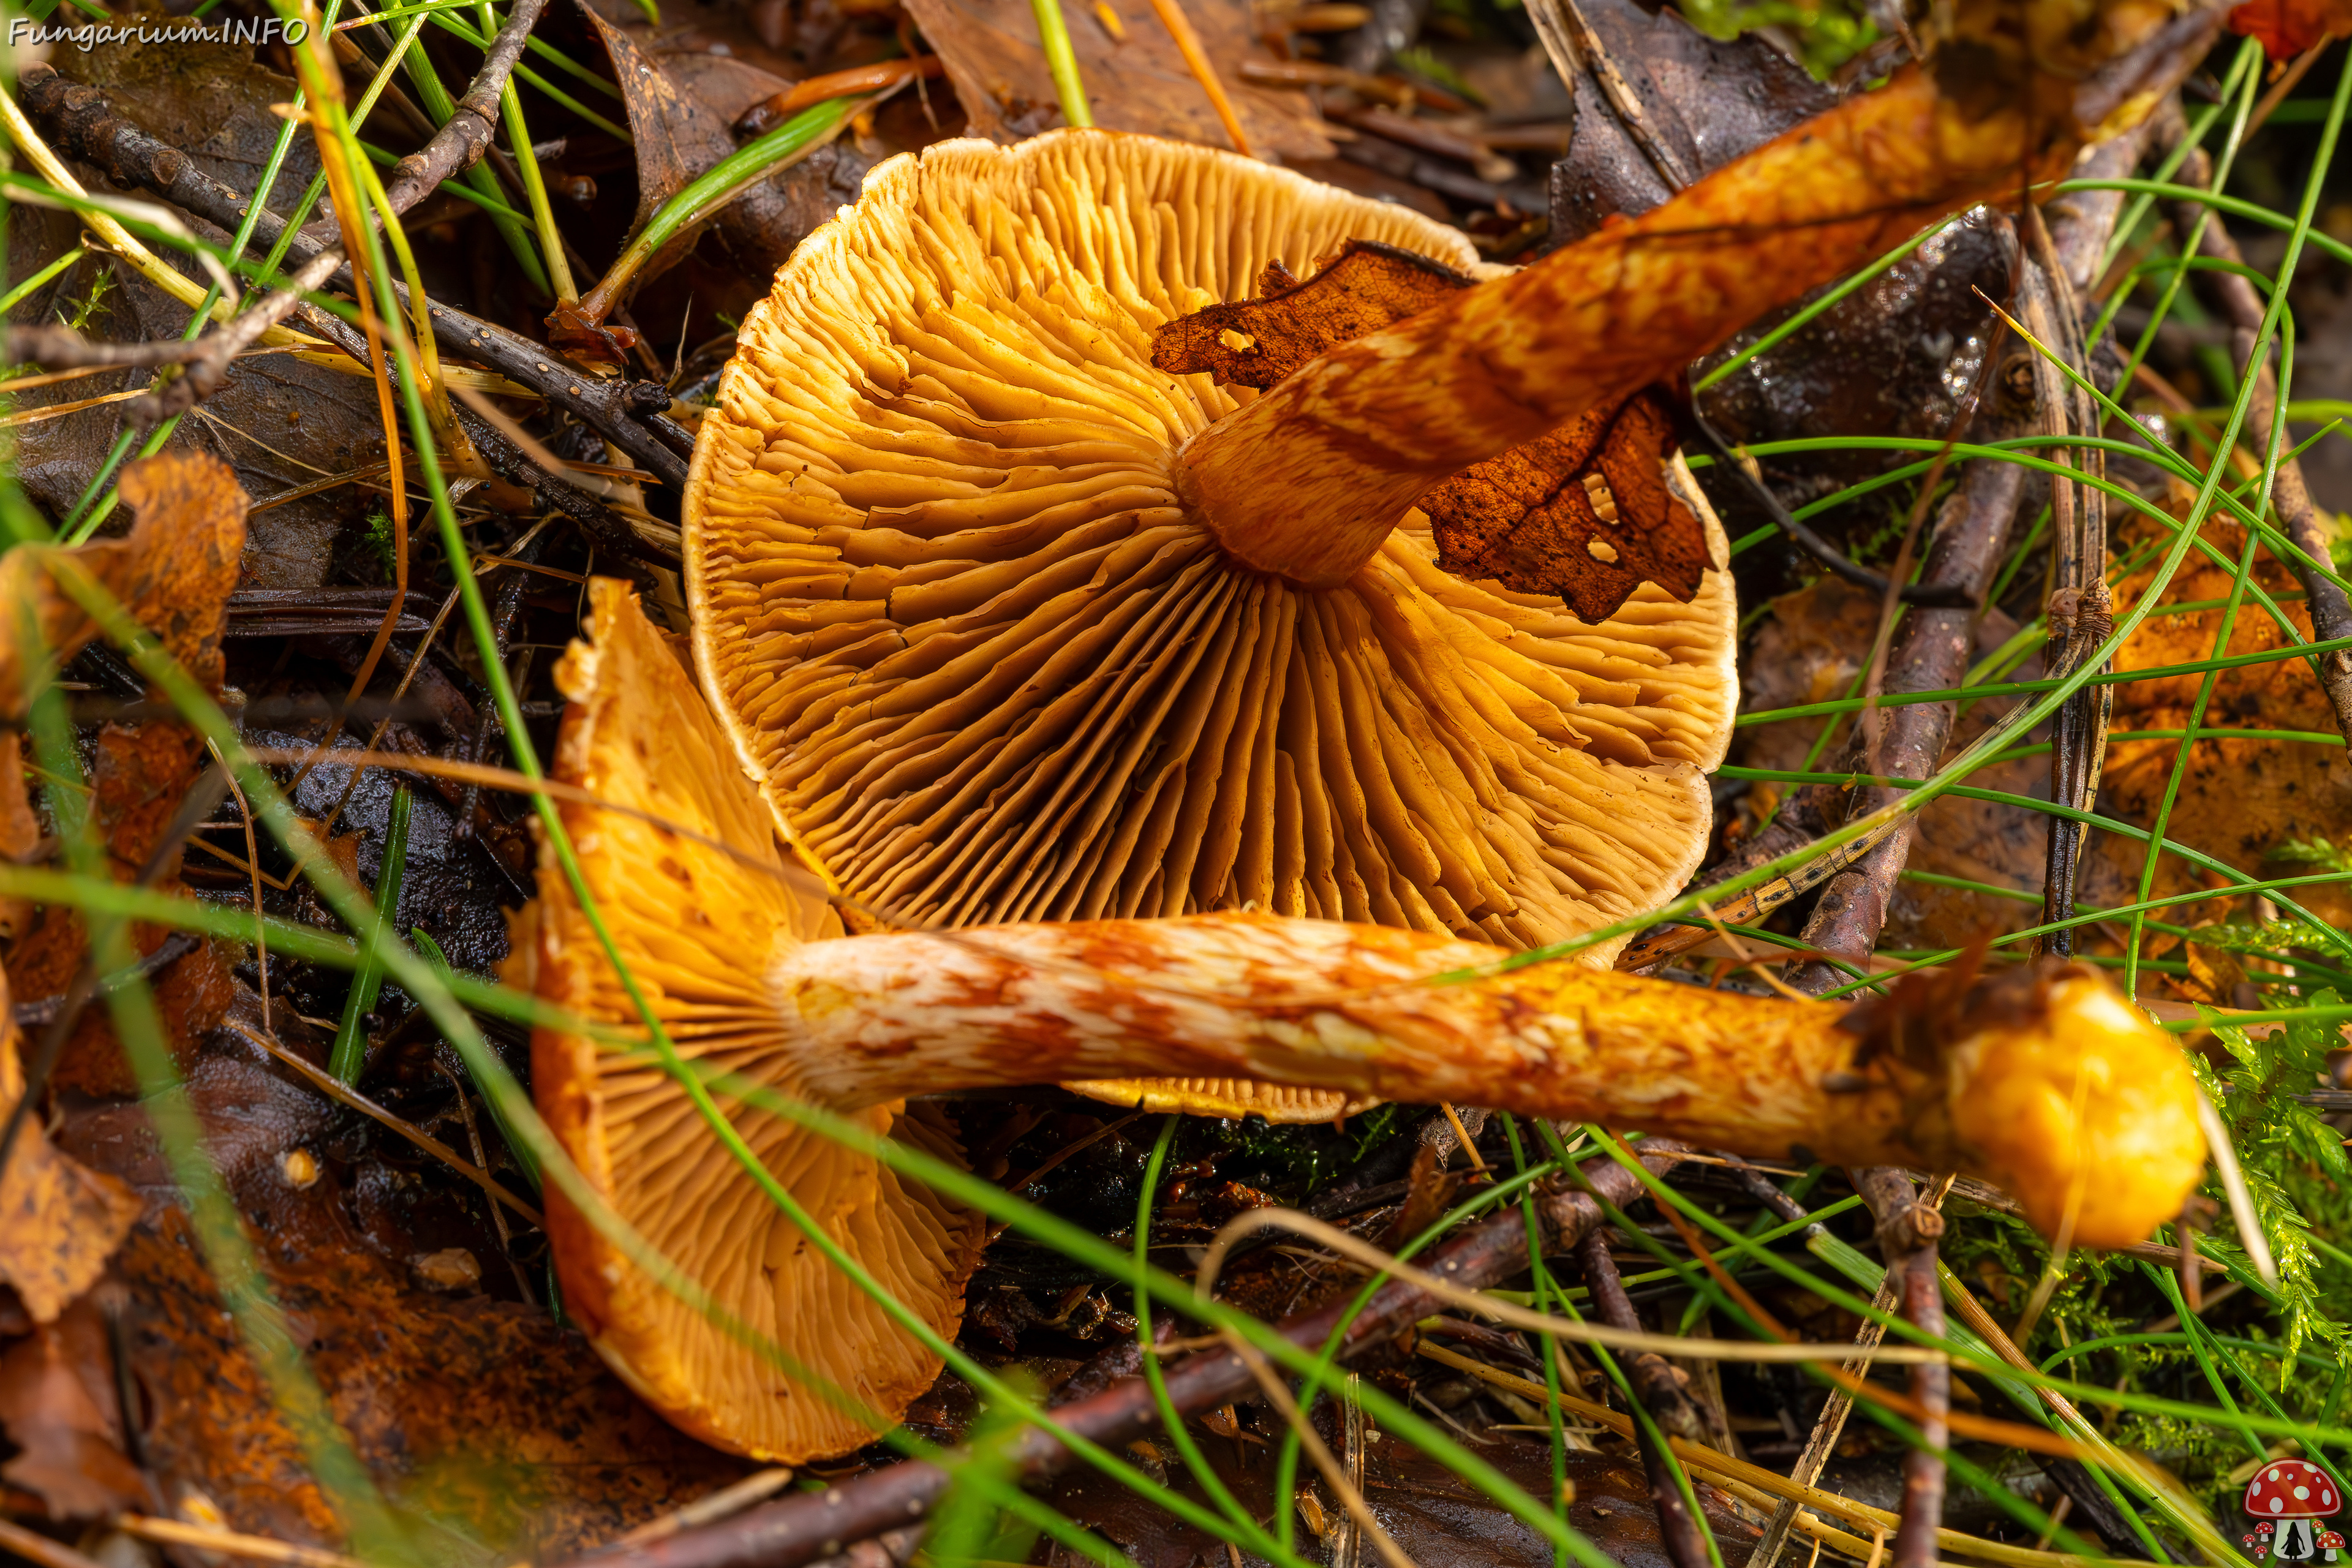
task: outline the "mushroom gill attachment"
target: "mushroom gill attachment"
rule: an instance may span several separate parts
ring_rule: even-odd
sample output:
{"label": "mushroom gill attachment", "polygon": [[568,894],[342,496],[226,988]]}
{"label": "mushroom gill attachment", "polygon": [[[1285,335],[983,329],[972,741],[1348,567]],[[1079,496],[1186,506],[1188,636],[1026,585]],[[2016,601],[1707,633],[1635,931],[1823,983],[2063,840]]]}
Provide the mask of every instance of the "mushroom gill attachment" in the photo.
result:
{"label": "mushroom gill attachment", "polygon": [[[1687,604],[1648,584],[1595,626],[1558,597],[1441,571],[1427,514],[1397,507],[1354,520],[1351,560],[1302,575],[1259,568],[1185,497],[1177,477],[1186,446],[1259,395],[1153,367],[1154,332],[1212,305],[1246,300],[1259,277],[1371,241],[1471,275],[1486,270],[1459,232],[1223,152],[1131,135],[1063,130],[1008,148],[956,141],[887,163],[868,177],[862,199],[800,247],[749,316],[700,436],[683,505],[696,664],[708,694],[786,837],[828,880],[852,922],[929,929],[1241,910],[1369,922],[1517,949],[1569,939],[1658,904],[1697,868],[1711,817],[1704,774],[1722,760],[1736,704],[1735,612],[1723,533],[1677,458],[1664,479],[1705,530],[1706,572]],[[1359,1101],[1239,1083],[1080,1086],[1124,1101],[1293,1121],[1326,1119]],[[1620,943],[1601,943],[1581,961],[1605,966]]]}
{"label": "mushroom gill attachment", "polygon": [[[1643,1130],[1753,1156],[1961,1171],[2014,1193],[2037,1227],[2101,1247],[2137,1241],[2177,1211],[2203,1166],[2193,1080],[2177,1046],[2090,971],[2056,965],[1981,987],[1901,991],[1865,1012],[1828,1003],[1742,996],[1555,962],[1494,972],[1495,948],[1431,932],[1238,912],[835,936],[823,901],[779,859],[772,820],[668,647],[617,583],[593,586],[593,645],[568,656],[558,776],[606,804],[563,805],[587,885],[645,994],[685,1055],[952,1158],[947,1129],[906,1107],[915,1093],[1142,1074],[1272,1082],[1353,1099],[1444,1100]],[[925,1388],[938,1365],[798,1236],[645,1051],[542,1026],[533,1044],[539,1106],[572,1161],[616,1216],[709,1291],[717,1309],[783,1349],[782,1364],[667,1289],[551,1184],[549,1218],[567,1302],[604,1353],[659,1410],[708,1441],[789,1461],[857,1447]],[[952,1335],[981,1231],[975,1216],[765,1111],[720,1100],[763,1165],[877,1279],[942,1334]],[[636,1017],[551,855],[545,858],[518,984],[626,1037]]]}
{"label": "mushroom gill attachment", "polygon": [[[933,1382],[941,1364],[820,1253],[740,1167],[649,1051],[616,1051],[585,1037],[541,1026],[532,1041],[535,1100],[549,1126],[604,1205],[708,1291],[716,1312],[788,1351],[787,1365],[760,1358],[729,1325],[663,1287],[551,1183],[546,1213],[566,1310],[628,1384],[686,1431],[725,1448],[789,1463],[845,1451],[866,1441]],[[817,879],[780,858],[769,819],[706,713],[676,647],[642,616],[620,582],[598,578],[591,586],[590,643],[576,643],[556,674],[568,698],[555,771],[602,801],[660,821],[568,803],[561,807],[584,877],[624,958],[685,1060],[790,1090],[793,1057],[763,982],[777,947],[840,933]],[[980,1216],[827,1140],[715,1093],[754,1155],[844,1248],[935,1330],[952,1337],[985,1231]],[[627,1028],[638,1016],[551,852],[538,873],[544,890],[516,934],[517,982],[575,1015]],[[888,1101],[847,1112],[873,1131],[950,1159],[961,1159],[951,1127],[935,1110]]]}

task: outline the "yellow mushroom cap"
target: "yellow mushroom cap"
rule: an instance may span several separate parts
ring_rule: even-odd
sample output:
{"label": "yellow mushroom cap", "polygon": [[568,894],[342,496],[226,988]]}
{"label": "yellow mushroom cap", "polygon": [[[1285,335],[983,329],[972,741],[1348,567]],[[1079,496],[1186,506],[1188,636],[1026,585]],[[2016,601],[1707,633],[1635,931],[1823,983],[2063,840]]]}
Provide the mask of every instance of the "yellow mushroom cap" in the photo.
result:
{"label": "yellow mushroom cap", "polygon": [[[701,433],[683,506],[697,670],[783,831],[856,914],[917,927],[1241,910],[1388,924],[1521,948],[1578,935],[1661,902],[1697,867],[1711,819],[1705,773],[1722,760],[1736,704],[1734,598],[1727,573],[1711,571],[1689,605],[1645,584],[1606,623],[1585,626],[1561,602],[1439,572],[1425,516],[1410,510],[1346,582],[1314,590],[1237,565],[1177,494],[1177,456],[1188,440],[1256,395],[1152,368],[1152,331],[1165,321],[1246,296],[1269,262],[1304,268],[1354,237],[1407,247],[1467,272],[1480,268],[1465,237],[1419,216],[1215,150],[1114,132],[1062,131],[1010,147],[956,141],[887,163],[869,175],[862,199],[802,246],[748,318]],[[1147,1103],[1293,1120],[1329,1117],[1351,1102],[1326,1093],[1201,1083],[1154,1089]],[[1677,458],[1667,476],[1724,563],[1723,534]],[[1133,1101],[1134,1085],[1084,1087]]]}
{"label": "yellow mushroom cap", "polygon": [[[547,1215],[566,1310],[625,1381],[684,1430],[734,1451],[789,1463],[845,1451],[869,1440],[933,1382],[941,1365],[809,1241],[740,1167],[649,1050],[622,1051],[583,1036],[542,1026],[533,1037],[534,1097],[550,1128],[609,1211],[709,1294],[709,1308],[673,1292],[551,1183]],[[779,859],[770,826],[712,726],[698,721],[701,705],[679,656],[629,602],[625,584],[594,580],[587,643],[576,643],[557,672],[568,705],[556,756],[558,775],[622,812],[564,804],[563,819],[621,954],[683,1057],[791,1093],[793,1059],[762,985],[775,946],[841,932],[814,879]],[[738,1100],[714,1094],[761,1162],[844,1249],[935,1330],[952,1337],[985,1233],[982,1217],[787,1120],[740,1113]],[[551,853],[539,869],[543,897],[518,932],[515,982],[573,1014],[629,1029],[638,1017]],[[845,1113],[872,1131],[948,1158],[960,1158],[951,1130],[935,1109],[893,1102]],[[751,1350],[747,1334],[782,1348],[793,1363],[782,1365]],[[629,809],[702,837],[698,845]]]}

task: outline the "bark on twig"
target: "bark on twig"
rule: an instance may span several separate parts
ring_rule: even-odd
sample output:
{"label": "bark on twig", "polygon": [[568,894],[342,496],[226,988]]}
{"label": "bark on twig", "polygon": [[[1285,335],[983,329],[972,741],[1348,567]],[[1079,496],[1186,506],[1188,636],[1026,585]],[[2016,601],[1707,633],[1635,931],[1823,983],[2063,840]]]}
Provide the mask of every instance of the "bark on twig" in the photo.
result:
{"label": "bark on twig", "polygon": [[446,181],[472,167],[488,149],[499,122],[500,98],[546,0],[515,0],[506,24],[492,41],[480,68],[446,123],[434,133],[424,148],[399,160],[384,193],[394,211],[405,213]]}
{"label": "bark on twig", "polygon": [[[1663,1545],[1675,1568],[1706,1568],[1710,1559],[1704,1532],[1675,1479],[1666,1447],[1637,1423],[1636,1433],[1650,1485]],[[1628,1384],[1658,1428],[1696,1442],[1704,1441],[1705,1430],[1689,1396],[1685,1377],[1655,1352],[1641,1352],[1622,1359]],[[1626,1293],[1609,1247],[1606,1229],[1597,1227],[1582,1240],[1578,1255],[1593,1303],[1603,1321],[1617,1328],[1638,1331],[1644,1328]]]}
{"label": "bark on twig", "polygon": [[457,411],[458,422],[493,472],[512,483],[530,488],[541,507],[559,511],[577,525],[604,554],[622,558],[621,572],[648,587],[650,583],[635,562],[675,570],[680,558],[644,540],[627,521],[594,496],[542,468],[505,434],[468,410]]}
{"label": "bark on twig", "polygon": [[193,340],[167,340],[136,343],[92,342],[64,324],[10,328],[5,348],[10,361],[36,363],[50,370],[92,366],[144,368],[178,363],[187,368],[157,392],[132,401],[123,415],[141,426],[151,426],[182,413],[219,388],[235,359],[295,310],[304,293],[318,289],[342,266],[341,248],[331,247],[310,259],[290,277],[288,287],[270,293],[229,321]]}
{"label": "bark on twig", "polygon": [[[854,1543],[908,1528],[939,1500],[950,1484],[946,1470],[910,1460],[829,1488],[762,1505],[724,1522],[637,1547],[606,1550],[560,1566],[574,1568],[794,1568],[839,1554]],[[1423,1267],[1457,1285],[1476,1289],[1507,1278],[1528,1267],[1528,1239],[1523,1217],[1505,1213],[1469,1227],[1431,1255]],[[1115,1452],[1153,1430],[1160,1419],[1152,1392],[1141,1378],[1130,1377],[1091,1397],[1055,1407],[1055,1420]],[[1256,1390],[1248,1366],[1229,1350],[1213,1350],[1169,1364],[1163,1382],[1176,1410],[1187,1414],[1210,1409]],[[1344,1331],[1338,1358],[1343,1361],[1385,1342],[1403,1328],[1437,1310],[1438,1300],[1404,1281],[1391,1281],[1378,1289]],[[1591,1195],[1562,1185],[1538,1198],[1537,1208],[1553,1250],[1570,1251],[1603,1222],[1602,1210]],[[1066,1468],[1072,1455],[1042,1429],[1030,1428],[1008,1444],[1017,1475],[1029,1482]],[[1277,1330],[1292,1344],[1318,1349],[1339,1326],[1349,1306],[1346,1299],[1282,1321]],[[1630,1172],[1612,1162],[1584,1178],[1612,1204],[1629,1204],[1645,1191]],[[1685,1146],[1658,1138],[1636,1145],[1645,1167],[1662,1176],[1677,1163]]]}
{"label": "bark on twig", "polygon": [[[2301,555],[2284,562],[2304,589],[2316,642],[2352,637],[2352,598],[2321,569],[2331,562],[2328,531],[2310,495],[2299,461],[2286,451],[2292,440],[2283,443],[2271,498],[2284,532]],[[2190,274],[2200,295],[2231,328],[2233,363],[2243,373],[2252,354],[2266,310],[2250,279],[2239,272],[2200,269]],[[2316,656],[2319,680],[2348,747],[2352,752],[2352,648],[2341,648]],[[2276,415],[2279,391],[2271,358],[2252,367],[2253,391],[2246,428],[2259,447],[2267,445]],[[2241,266],[2243,258],[2217,213],[2205,225],[2200,247],[2201,256]],[[2175,178],[2182,184],[2201,187],[2211,183],[2210,158],[2200,148],[2190,153]],[[2198,204],[2173,203],[2169,217],[2184,244],[2203,208]]]}
{"label": "bark on twig", "polygon": [[[693,437],[666,416],[669,394],[656,384],[604,381],[576,373],[541,344],[439,302],[428,303],[436,338],[446,353],[485,365],[571,413],[674,489],[682,489]],[[104,91],[69,82],[45,64],[28,65],[17,80],[17,102],[60,155],[96,166],[119,186],[145,189],[197,217],[233,232],[243,221],[253,198],[203,173],[185,153],[151,136],[115,113]],[[272,246],[288,227],[283,216],[264,207],[253,230],[257,245]],[[289,260],[299,267],[321,253],[320,242],[299,233],[289,244]],[[305,321],[349,352],[351,339],[331,330],[331,315],[305,307]],[[348,290],[353,286],[347,268],[339,268],[317,286]],[[392,285],[396,300],[406,304],[406,287],[395,279]]]}
{"label": "bark on twig", "polygon": [[[1905,1320],[1924,1332],[1940,1338],[1946,1331],[1936,1243],[1945,1228],[1942,1215],[1926,1203],[1903,1172],[1891,1167],[1872,1167],[1851,1173],[1855,1185],[1877,1219],[1877,1235],[1887,1273],[1885,1283],[1898,1293]],[[1934,1568],[1947,1479],[1943,1451],[1951,1438],[1946,1418],[1949,1409],[1950,1376],[1948,1364],[1922,1363],[1912,1367],[1909,1391],[1922,1410],[1921,1444],[1906,1455],[1901,1519],[1892,1553],[1893,1568]]]}
{"label": "bark on twig", "polygon": [[[2016,464],[1979,459],[1965,466],[1958,489],[1942,511],[1922,581],[1965,589],[1972,601],[1982,595],[2002,557],[2024,488],[2025,470]],[[1863,969],[1877,942],[1917,827],[1916,816],[1854,866],[1839,874],[1823,889],[1803,931],[1803,943]],[[1884,689],[1889,695],[1955,689],[1966,673],[1977,611],[1913,606],[1889,658]],[[1902,704],[1883,710],[1877,772],[1892,778],[1924,779],[1935,773],[1946,749],[1958,707],[1950,702]],[[1794,987],[1816,995],[1846,983],[1847,972],[1831,963],[1811,961],[1798,967],[1789,979]],[[1862,785],[1853,791],[1848,815],[1867,815],[1903,793],[1891,787]]]}

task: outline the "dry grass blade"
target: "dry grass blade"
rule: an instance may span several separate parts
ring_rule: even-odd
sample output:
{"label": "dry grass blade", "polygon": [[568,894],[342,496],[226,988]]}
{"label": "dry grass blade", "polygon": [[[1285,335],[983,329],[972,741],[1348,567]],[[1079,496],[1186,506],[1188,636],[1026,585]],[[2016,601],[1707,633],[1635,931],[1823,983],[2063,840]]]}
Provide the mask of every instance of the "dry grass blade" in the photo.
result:
{"label": "dry grass blade", "polygon": [[2277,1266],[2257,1213],[2227,1124],[2201,1090],[2196,1097],[2196,1109],[2242,1247],[2258,1275],[2273,1288],[2278,1284]]}
{"label": "dry grass blade", "polygon": [[328,1550],[229,1531],[188,1524],[178,1521],[127,1513],[115,1520],[116,1528],[131,1537],[170,1546],[182,1546],[253,1561],[284,1564],[290,1568],[369,1568],[360,1559]]}
{"label": "dry grass blade", "polygon": [[[1814,1487],[1801,1485],[1773,1471],[1726,1456],[1704,1446],[1669,1436],[1674,1453],[1688,1468],[1839,1518],[1862,1529],[1891,1535],[1900,1523],[1897,1515]],[[1601,1405],[1568,1394],[1552,1394],[1542,1384],[1502,1372],[1423,1339],[1416,1346],[1416,1353],[1533,1401],[1554,1400],[1560,1409],[1631,1439],[1634,1426],[1630,1418]],[[2010,1546],[1945,1529],[1937,1532],[1939,1547],[2011,1568],[2086,1568],[2087,1560],[2077,1556]]]}
{"label": "dry grass blade", "polygon": [[1286,1424],[1297,1434],[1312,1462],[1339,1499],[1352,1522],[1391,1568],[1414,1568],[1412,1563],[1370,1510],[1358,1488],[1353,1485],[1318,1432],[1299,1410],[1286,1385],[1275,1373],[1261,1352],[1234,1330],[1223,1331],[1223,1342],[1244,1364]]}
{"label": "dry grass blade", "polygon": [[[1243,1213],[1222,1227],[1206,1250],[1196,1275],[1195,1290],[1203,1299],[1211,1298],[1224,1259],[1238,1238],[1258,1228],[1275,1227],[1299,1235],[1370,1268],[1412,1285],[1448,1303],[1513,1326],[1555,1338],[1601,1344],[1615,1350],[1645,1351],[1685,1358],[1800,1363],[1836,1360],[1851,1352],[1847,1344],[1806,1342],[1761,1344],[1718,1342],[1621,1330],[1604,1324],[1564,1319],[1536,1312],[1476,1290],[1465,1289],[1416,1268],[1345,1231],[1295,1210],[1261,1207]],[[1884,1361],[1908,1363],[1948,1363],[1946,1352],[1907,1345],[1881,1352]]]}

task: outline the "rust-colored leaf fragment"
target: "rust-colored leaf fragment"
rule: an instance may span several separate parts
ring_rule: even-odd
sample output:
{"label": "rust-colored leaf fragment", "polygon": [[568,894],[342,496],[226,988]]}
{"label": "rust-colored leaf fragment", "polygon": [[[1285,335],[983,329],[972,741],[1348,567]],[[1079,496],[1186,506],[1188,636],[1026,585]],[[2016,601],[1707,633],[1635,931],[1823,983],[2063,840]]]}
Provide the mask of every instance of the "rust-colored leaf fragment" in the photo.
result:
{"label": "rust-colored leaf fragment", "polygon": [[[139,1213],[141,1204],[125,1183],[89,1171],[49,1143],[37,1114],[27,1114],[19,1125],[5,1166],[0,1166],[0,1280],[13,1286],[36,1323],[50,1323],[95,1281]],[[0,977],[0,1124],[4,1124],[26,1090],[6,983]]]}
{"label": "rust-colored leaf fragment", "polygon": [[2272,60],[2281,62],[2306,50],[2331,35],[2340,37],[2352,32],[2352,6],[2340,0],[2250,0],[2231,11],[2227,24],[2232,31],[2258,39]]}
{"label": "rust-colored leaf fragment", "polygon": [[1415,314],[1475,281],[1438,262],[1402,247],[1358,239],[1321,262],[1311,277],[1301,282],[1277,259],[1256,280],[1258,299],[1213,306],[1161,325],[1155,333],[1151,363],[1170,374],[1212,373],[1216,384],[1269,388],[1329,350]]}
{"label": "rust-colored leaf fragment", "polygon": [[[57,582],[59,571],[78,568],[108,588],[203,689],[216,692],[222,681],[228,598],[237,580],[248,501],[227,465],[207,455],[167,452],[125,470],[120,491],[137,519],[126,537],[72,549],[23,544],[0,556],[0,603],[25,606],[28,614],[0,619],[0,723],[24,712],[46,664],[69,657],[97,635],[97,624]],[[170,841],[171,823],[210,759],[194,730],[174,718],[109,724],[100,733],[91,784],[92,826],[104,847],[114,880],[135,881],[160,851],[168,851],[150,881],[158,891],[177,892],[181,848]],[[219,1021],[232,991],[222,954],[207,943],[151,977],[157,1005],[176,1058],[185,1062]],[[6,954],[7,979],[18,996],[31,1003],[64,995],[82,967],[89,946],[80,917],[66,905],[41,909]],[[52,1085],[100,1095],[136,1093],[138,1085],[114,1040],[105,1006],[86,1007],[50,1078]],[[137,922],[131,933],[141,956],[153,954],[170,933],[161,926]],[[29,629],[37,644],[19,643]]]}
{"label": "rust-colored leaf fragment", "polygon": [[1702,524],[1666,484],[1664,461],[1677,443],[1674,408],[1664,390],[1652,387],[1611,408],[1595,410],[1533,441],[1458,474],[1425,495],[1421,503],[1432,521],[1442,568],[1471,580],[1494,580],[1517,592],[1559,595],[1588,624],[1607,620],[1643,581],[1654,582],[1680,602],[1690,602],[1710,563]]}

